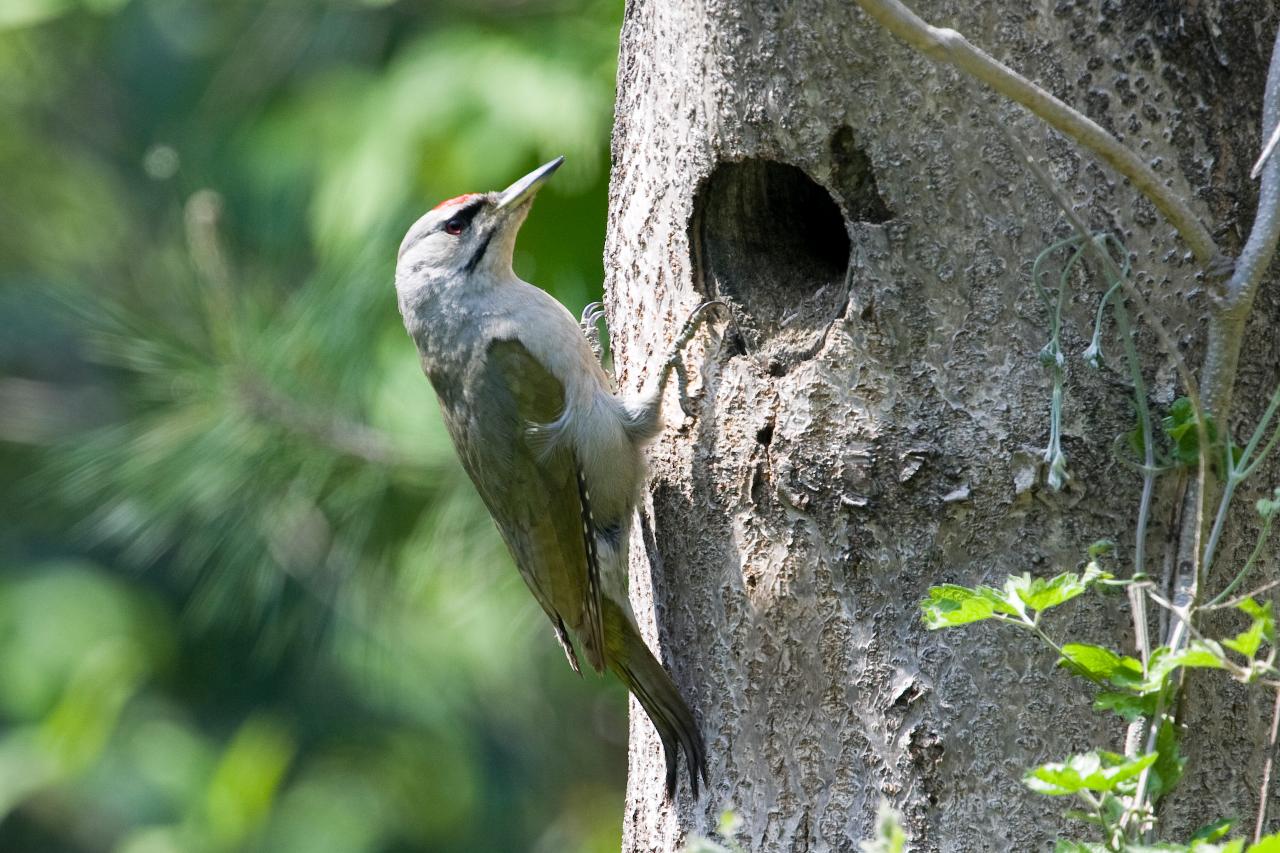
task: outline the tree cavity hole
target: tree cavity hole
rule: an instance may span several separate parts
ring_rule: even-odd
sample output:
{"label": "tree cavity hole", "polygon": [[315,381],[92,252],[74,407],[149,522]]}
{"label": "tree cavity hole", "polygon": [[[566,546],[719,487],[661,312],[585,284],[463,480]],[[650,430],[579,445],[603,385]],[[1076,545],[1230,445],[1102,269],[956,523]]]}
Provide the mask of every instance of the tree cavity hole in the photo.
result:
{"label": "tree cavity hole", "polygon": [[727,299],[733,304],[751,344],[760,346],[779,333],[803,334],[826,325],[840,313],[845,303],[845,278],[850,256],[850,241],[842,212],[830,193],[798,167],[762,158],[719,163],[697,191],[691,223],[695,270],[707,295]]}

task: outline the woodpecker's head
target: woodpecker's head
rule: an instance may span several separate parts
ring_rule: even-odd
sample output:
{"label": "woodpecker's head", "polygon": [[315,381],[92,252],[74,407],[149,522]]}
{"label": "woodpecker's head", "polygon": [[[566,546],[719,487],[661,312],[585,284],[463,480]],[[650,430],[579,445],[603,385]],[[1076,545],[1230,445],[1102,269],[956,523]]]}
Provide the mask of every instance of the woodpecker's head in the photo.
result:
{"label": "woodpecker's head", "polygon": [[475,276],[481,275],[490,280],[510,277],[515,238],[538,189],[565,159],[558,157],[515,182],[504,191],[459,196],[443,202],[425,214],[409,229],[400,246],[396,274],[397,289],[402,291],[425,286],[463,286]]}

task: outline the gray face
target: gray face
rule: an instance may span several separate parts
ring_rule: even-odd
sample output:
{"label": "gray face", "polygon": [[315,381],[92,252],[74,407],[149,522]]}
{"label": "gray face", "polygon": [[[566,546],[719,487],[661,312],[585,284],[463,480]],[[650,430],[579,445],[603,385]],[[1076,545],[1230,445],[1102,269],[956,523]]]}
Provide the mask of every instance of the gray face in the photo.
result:
{"label": "gray face", "polygon": [[512,278],[511,261],[516,235],[541,184],[559,167],[564,158],[557,158],[521,178],[501,193],[463,195],[443,202],[421,217],[409,230],[400,247],[396,273],[397,288],[402,291],[434,283],[438,286],[449,283],[463,286],[478,279],[492,280]]}
{"label": "gray face", "polygon": [[516,236],[532,204],[531,197],[514,204],[500,206],[498,193],[464,196],[444,203],[426,214],[410,229],[402,243],[396,274],[397,290],[404,291],[427,287],[470,288],[515,278],[511,266]]}
{"label": "gray face", "polygon": [[488,248],[486,244],[492,236],[493,212],[496,201],[495,194],[469,194],[445,201],[424,215],[410,228],[401,244],[398,257],[398,268],[403,270],[408,264],[420,270],[459,272],[474,268],[479,264]]}

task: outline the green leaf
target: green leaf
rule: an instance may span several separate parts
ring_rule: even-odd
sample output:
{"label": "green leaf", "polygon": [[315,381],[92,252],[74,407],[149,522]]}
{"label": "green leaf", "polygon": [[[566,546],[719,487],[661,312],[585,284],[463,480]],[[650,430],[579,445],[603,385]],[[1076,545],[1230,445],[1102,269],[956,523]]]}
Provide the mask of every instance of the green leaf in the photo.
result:
{"label": "green leaf", "polygon": [[1220,845],[1211,843],[1193,843],[1190,849],[1195,853],[1243,853],[1245,841],[1242,838],[1237,840],[1230,841]]}
{"label": "green leaf", "polygon": [[1149,793],[1153,803],[1157,802],[1174,788],[1182,777],[1186,763],[1186,759],[1181,752],[1178,737],[1177,726],[1165,719],[1157,735],[1156,753],[1159,757],[1152,766],[1148,778]]}
{"label": "green leaf", "polygon": [[1120,664],[1121,655],[1103,647],[1089,644],[1070,643],[1063,646],[1059,664],[1090,680],[1101,683],[1107,680]]}
{"label": "green leaf", "polygon": [[1234,639],[1222,641],[1222,645],[1250,659],[1254,658],[1264,641],[1274,646],[1275,642],[1275,624],[1270,601],[1260,605],[1252,599],[1246,599],[1237,607],[1251,617],[1252,621],[1249,629],[1236,635]]}
{"label": "green leaf", "polygon": [[1054,853],[1108,853],[1108,848],[1102,844],[1090,842],[1078,842],[1059,839],[1056,843],[1054,849]]}
{"label": "green leaf", "polygon": [[1246,853],[1280,853],[1280,834],[1272,834],[1262,838],[1256,843],[1249,846]]}
{"label": "green leaf", "polygon": [[998,591],[988,587],[970,588],[952,584],[930,587],[929,598],[921,602],[922,616],[927,628],[934,629],[958,626],[991,618],[994,614],[1018,615],[1018,610],[1008,604],[1003,595]]}
{"label": "green leaf", "polygon": [[1241,603],[1237,605],[1237,608],[1252,618],[1257,619],[1268,619],[1272,617],[1271,601],[1260,604],[1250,597],[1244,599]]}
{"label": "green leaf", "polygon": [[1109,682],[1119,687],[1137,686],[1142,683],[1142,669],[1140,661],[1134,658],[1120,655],[1104,647],[1088,644],[1070,643],[1063,646],[1060,663],[1083,677],[1098,683]]}
{"label": "green leaf", "polygon": [[1198,829],[1191,838],[1192,843],[1217,841],[1226,835],[1236,822],[1232,819],[1220,818]]}
{"label": "green leaf", "polygon": [[929,588],[929,597],[921,602],[923,620],[928,628],[935,629],[957,626],[988,619],[997,614],[1008,616],[1025,617],[1028,611],[1043,611],[1064,603],[1078,596],[1094,584],[1111,579],[1112,575],[1100,569],[1095,561],[1090,561],[1082,575],[1071,572],[1062,573],[1050,579],[1034,578],[1028,573],[1008,576],[1001,590],[985,586],[971,588],[952,584],[945,584]]}
{"label": "green leaf", "polygon": [[1263,641],[1263,624],[1259,621],[1255,620],[1249,629],[1238,634],[1233,639],[1223,639],[1222,646],[1237,652],[1243,656],[1251,659],[1255,656]]}
{"label": "green leaf", "polygon": [[1173,655],[1168,648],[1163,646],[1154,650],[1150,659],[1147,680],[1133,689],[1142,694],[1155,693],[1164,688],[1170,674],[1179,667],[1190,668],[1223,668],[1226,660],[1225,653],[1217,642],[1209,640],[1195,640],[1185,650]]}
{"label": "green leaf", "polygon": [[1016,595],[1030,610],[1039,611],[1046,610],[1064,603],[1076,597],[1087,590],[1092,583],[1112,576],[1098,568],[1095,562],[1090,562],[1083,577],[1073,572],[1062,573],[1050,579],[1032,578],[1027,573],[1019,577],[1011,576],[1006,583],[1006,595]]}
{"label": "green leaf", "polygon": [[1211,640],[1196,640],[1189,644],[1188,648],[1176,655],[1171,656],[1168,660],[1172,665],[1187,668],[1223,668],[1225,657],[1220,645],[1216,642]]}
{"label": "green leaf", "polygon": [[1054,796],[1074,794],[1084,790],[1106,793],[1135,778],[1158,759],[1158,754],[1153,752],[1131,760],[1114,753],[1098,751],[1073,756],[1063,763],[1047,763],[1031,769],[1024,776],[1024,783],[1038,793]]}
{"label": "green leaf", "polygon": [[1109,710],[1119,715],[1128,722],[1133,722],[1141,718],[1149,718],[1155,715],[1156,696],[1152,694],[1143,695],[1106,691],[1097,694],[1093,707],[1096,711],[1104,711]]}
{"label": "green leaf", "polygon": [[[1194,408],[1188,398],[1180,397],[1173,404],[1168,415],[1162,419],[1162,427],[1172,447],[1175,459],[1182,464],[1189,466],[1198,464],[1200,456],[1199,439]],[[1211,419],[1205,418],[1206,434],[1211,444],[1216,443],[1216,427]]]}

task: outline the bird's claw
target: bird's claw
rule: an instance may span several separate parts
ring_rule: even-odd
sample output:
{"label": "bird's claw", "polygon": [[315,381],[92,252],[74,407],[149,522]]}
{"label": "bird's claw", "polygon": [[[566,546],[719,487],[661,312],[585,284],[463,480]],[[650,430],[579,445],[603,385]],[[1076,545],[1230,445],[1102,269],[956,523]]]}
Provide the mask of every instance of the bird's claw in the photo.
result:
{"label": "bird's claw", "polygon": [[700,326],[714,315],[720,315],[720,318],[733,322],[733,315],[728,303],[720,299],[712,299],[699,304],[691,313],[683,328],[691,334]]}
{"label": "bird's claw", "polygon": [[687,370],[681,361],[677,359],[673,364],[673,369],[676,375],[677,383],[678,401],[681,409],[685,416],[692,420],[697,418],[696,404],[703,398],[701,393],[689,393],[688,388],[688,381]]}
{"label": "bird's claw", "polygon": [[597,361],[603,361],[603,350],[599,326],[600,321],[605,318],[605,310],[602,302],[593,302],[585,306],[582,312],[580,320],[580,326]]}
{"label": "bird's claw", "polygon": [[604,316],[605,312],[603,304],[598,301],[589,303],[585,306],[581,314],[580,324],[585,328],[592,327]]}
{"label": "bird's claw", "polygon": [[702,325],[715,314],[720,315],[731,323],[735,320],[728,304],[722,300],[714,299],[702,303],[693,310],[683,326],[675,341],[661,378],[664,383],[669,372],[674,372],[676,376],[679,404],[684,414],[691,419],[696,419],[696,405],[702,398],[702,393],[690,394],[688,390],[688,374],[681,357],[685,346],[689,343]]}

